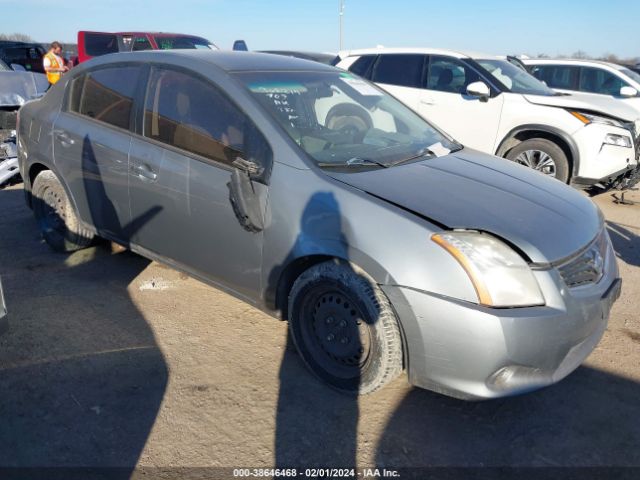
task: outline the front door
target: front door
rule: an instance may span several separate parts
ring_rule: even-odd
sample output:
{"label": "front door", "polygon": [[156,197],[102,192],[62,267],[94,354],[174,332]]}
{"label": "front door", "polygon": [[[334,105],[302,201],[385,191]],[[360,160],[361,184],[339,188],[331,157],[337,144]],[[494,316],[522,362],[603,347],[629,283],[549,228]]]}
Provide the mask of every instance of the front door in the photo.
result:
{"label": "front door", "polygon": [[87,223],[95,226],[102,235],[116,240],[127,241],[125,232],[130,219],[128,195],[128,158],[131,139],[130,130],[134,92],[140,75],[141,66],[121,66],[113,68],[101,68],[75,78],[72,82],[68,108],[63,108],[54,125],[54,164],[67,181],[81,219]]}
{"label": "front door", "polygon": [[[248,298],[255,297],[260,288],[260,274],[263,235],[261,231],[246,230],[237,217],[230,199],[230,184],[233,171],[232,162],[239,157],[251,159],[265,166],[271,161],[270,150],[266,141],[245,115],[210,82],[185,72],[154,67],[151,71],[144,108],[142,136],[133,140],[131,148],[130,189],[130,207],[134,226],[133,243],[195,274]],[[266,206],[267,186],[258,182],[252,182],[263,213]]]}

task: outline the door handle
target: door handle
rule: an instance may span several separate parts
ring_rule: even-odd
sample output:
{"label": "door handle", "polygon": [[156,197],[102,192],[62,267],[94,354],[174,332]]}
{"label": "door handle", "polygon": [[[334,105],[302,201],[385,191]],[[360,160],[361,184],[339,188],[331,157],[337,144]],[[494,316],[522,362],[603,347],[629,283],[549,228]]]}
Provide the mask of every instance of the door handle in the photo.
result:
{"label": "door handle", "polygon": [[62,131],[63,132],[59,132],[56,134],[56,138],[63,146],[67,147],[73,145],[75,142],[66,132]]}
{"label": "door handle", "polygon": [[422,98],[420,99],[420,103],[424,105],[435,105],[435,103],[436,103],[434,99],[430,97],[426,98]]}
{"label": "door handle", "polygon": [[132,165],[132,171],[138,176],[147,179],[155,181],[157,179],[157,175],[149,166],[145,165]]}

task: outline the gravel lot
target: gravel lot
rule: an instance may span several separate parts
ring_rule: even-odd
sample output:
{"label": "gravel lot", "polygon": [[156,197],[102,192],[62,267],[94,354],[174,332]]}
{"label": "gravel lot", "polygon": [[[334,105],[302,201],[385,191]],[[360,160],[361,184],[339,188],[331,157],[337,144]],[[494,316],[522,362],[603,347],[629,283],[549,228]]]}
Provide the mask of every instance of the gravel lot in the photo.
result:
{"label": "gravel lot", "polygon": [[[359,466],[507,465],[604,466],[640,465],[640,320],[638,313],[640,286],[640,205],[624,206],[612,204],[610,193],[594,198],[607,217],[624,281],[622,297],[614,307],[606,336],[584,366],[558,385],[526,396],[471,404],[408,386],[405,375],[380,392],[357,400],[332,392],[309,375],[287,339],[286,325],[225,294],[173,270],[127,252],[113,253],[105,244],[69,256],[53,253],[40,239],[33,216],[24,204],[20,185],[0,191],[0,268],[9,310],[10,330],[0,338],[0,466],[193,466],[266,467],[290,465]],[[628,196],[640,201],[639,193]]]}

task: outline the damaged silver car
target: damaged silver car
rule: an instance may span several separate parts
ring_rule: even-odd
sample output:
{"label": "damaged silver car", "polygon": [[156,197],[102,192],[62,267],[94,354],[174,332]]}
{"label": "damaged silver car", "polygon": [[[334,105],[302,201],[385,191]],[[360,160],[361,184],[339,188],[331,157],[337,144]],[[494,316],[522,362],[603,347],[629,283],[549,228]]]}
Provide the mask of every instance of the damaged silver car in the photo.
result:
{"label": "damaged silver car", "polygon": [[45,75],[26,71],[15,71],[0,60],[0,187],[4,186],[19,179],[19,172],[17,159],[16,136],[15,131],[18,111],[26,102],[41,97],[46,91],[49,85]]}
{"label": "damaged silver car", "polygon": [[96,235],[117,242],[140,254],[186,272],[289,322],[291,337],[308,369],[334,388],[367,394],[385,385],[406,369],[411,384],[464,398],[491,398],[526,392],[561,380],[583,362],[601,338],[621,286],[616,259],[601,213],[591,200],[564,184],[525,167],[464,147],[376,86],[348,72],[314,62],[267,54],[199,51],[129,52],[92,60],[71,71],[40,100],[23,106],[18,127],[18,150],[26,197],[46,241],[56,250],[69,251],[88,246]]}

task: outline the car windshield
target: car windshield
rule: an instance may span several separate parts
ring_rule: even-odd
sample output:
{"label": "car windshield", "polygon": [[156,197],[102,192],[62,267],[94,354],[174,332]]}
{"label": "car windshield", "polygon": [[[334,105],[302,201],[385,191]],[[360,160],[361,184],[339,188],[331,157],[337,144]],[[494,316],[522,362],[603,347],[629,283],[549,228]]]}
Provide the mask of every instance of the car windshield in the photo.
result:
{"label": "car windshield", "polygon": [[627,68],[623,68],[619,70],[624,74],[633,80],[638,83],[640,83],[640,76],[637,72]]}
{"label": "car windshield", "polygon": [[513,93],[552,96],[556,95],[556,92],[551,89],[533,76],[505,60],[491,59],[475,59],[476,62],[487,71],[509,91]]}
{"label": "car windshield", "polygon": [[287,72],[239,72],[234,75],[243,82],[251,93],[269,112],[295,142],[322,168],[383,168],[423,157],[444,155],[462,147],[432,126],[414,112],[374,85],[349,73],[336,71],[320,72]]}
{"label": "car windshield", "polygon": [[0,71],[11,71],[11,69],[4,61],[0,60]]}
{"label": "car windshield", "polygon": [[186,36],[156,36],[155,39],[160,50],[179,49],[218,49],[210,42],[202,38]]}

